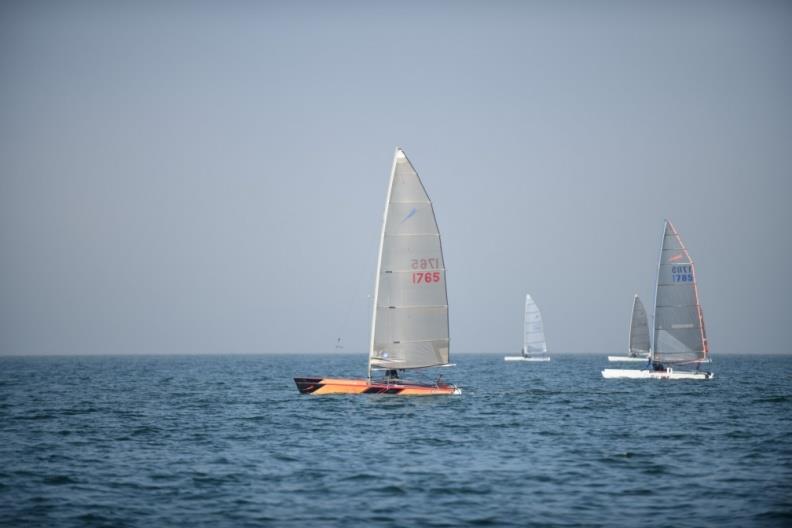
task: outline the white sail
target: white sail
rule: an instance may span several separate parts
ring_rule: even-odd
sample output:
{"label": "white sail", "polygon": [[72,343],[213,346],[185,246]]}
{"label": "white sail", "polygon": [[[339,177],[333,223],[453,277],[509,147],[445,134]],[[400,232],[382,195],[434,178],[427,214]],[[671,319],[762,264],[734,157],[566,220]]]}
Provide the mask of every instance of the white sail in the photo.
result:
{"label": "white sail", "polygon": [[708,349],[702,311],[699,300],[694,265],[678,233],[672,224],[666,220],[658,271],[655,302],[653,363],[671,364],[692,363],[707,361]]}
{"label": "white sail", "polygon": [[439,232],[431,202],[415,170],[401,149],[397,148],[391,173],[382,229],[374,297],[369,372],[373,369],[409,369],[445,365],[449,359],[449,333],[446,276]]}
{"label": "white sail", "polygon": [[646,310],[637,294],[635,296],[632,310],[629,339],[629,355],[632,357],[641,357],[646,358],[650,351],[650,341]]}
{"label": "white sail", "polygon": [[543,327],[542,317],[537,305],[529,294],[527,293],[525,303],[524,340],[523,352],[527,355],[543,353],[547,353],[547,347]]}

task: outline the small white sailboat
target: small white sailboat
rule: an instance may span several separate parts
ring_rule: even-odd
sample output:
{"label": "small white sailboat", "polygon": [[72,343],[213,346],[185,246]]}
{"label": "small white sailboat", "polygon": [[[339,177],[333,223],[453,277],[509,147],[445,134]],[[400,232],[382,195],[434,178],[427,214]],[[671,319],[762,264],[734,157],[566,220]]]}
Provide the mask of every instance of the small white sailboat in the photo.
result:
{"label": "small white sailboat", "polygon": [[650,353],[650,341],[646,310],[637,293],[634,297],[629,334],[629,351],[627,356],[608,356],[608,360],[612,362],[646,362]]}
{"label": "small white sailboat", "polygon": [[[352,379],[321,377],[293,378],[300,393],[317,395],[332,394],[382,394],[408,396],[461,394],[459,388],[442,380],[442,375],[435,382],[425,383],[409,382],[401,379],[399,373],[409,370],[452,366],[449,362],[449,334],[446,272],[439,231],[431,201],[417,173],[401,148],[397,148],[391,172],[381,233],[374,296],[367,379]],[[385,375],[377,379],[372,377],[372,371],[384,371]]]}
{"label": "small white sailboat", "polygon": [[543,323],[540,311],[535,302],[528,293],[525,300],[524,333],[524,343],[521,356],[505,356],[504,361],[515,361],[546,362],[551,360],[547,355],[547,347],[543,327]]}
{"label": "small white sailboat", "polygon": [[714,378],[713,372],[700,370],[701,364],[709,362],[709,349],[704,324],[703,314],[699,299],[694,265],[675,227],[666,219],[657,276],[654,315],[654,346],[650,354],[648,368],[642,370],[616,369],[604,369],[601,374],[605,378],[624,378],[685,379],[706,380]]}

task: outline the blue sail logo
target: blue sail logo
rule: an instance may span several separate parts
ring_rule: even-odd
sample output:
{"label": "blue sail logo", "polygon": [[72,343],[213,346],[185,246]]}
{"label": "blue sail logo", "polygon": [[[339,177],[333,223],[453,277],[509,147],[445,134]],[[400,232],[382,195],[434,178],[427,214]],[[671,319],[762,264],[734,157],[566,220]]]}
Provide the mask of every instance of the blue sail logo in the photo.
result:
{"label": "blue sail logo", "polygon": [[417,210],[414,206],[409,213],[404,217],[400,223],[401,224],[402,224],[413,216],[414,216]]}

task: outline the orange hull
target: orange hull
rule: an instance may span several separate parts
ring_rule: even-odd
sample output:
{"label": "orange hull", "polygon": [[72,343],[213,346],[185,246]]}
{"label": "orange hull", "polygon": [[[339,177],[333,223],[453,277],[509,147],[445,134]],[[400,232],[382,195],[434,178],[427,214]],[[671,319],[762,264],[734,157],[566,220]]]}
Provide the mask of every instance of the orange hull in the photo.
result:
{"label": "orange hull", "polygon": [[362,379],[315,378],[293,378],[300,393],[305,394],[323,395],[332,394],[382,394],[408,396],[449,395],[460,393],[459,389],[452,385],[439,384],[435,385],[423,385],[400,381],[381,382]]}

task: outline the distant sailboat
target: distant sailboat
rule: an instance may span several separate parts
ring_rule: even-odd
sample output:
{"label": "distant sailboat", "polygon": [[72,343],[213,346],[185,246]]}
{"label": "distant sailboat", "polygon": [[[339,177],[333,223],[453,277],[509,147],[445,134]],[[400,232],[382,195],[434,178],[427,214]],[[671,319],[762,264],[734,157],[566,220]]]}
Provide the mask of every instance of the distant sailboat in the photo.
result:
{"label": "distant sailboat", "polygon": [[645,362],[650,354],[650,338],[646,311],[637,293],[634,297],[629,335],[629,352],[627,356],[608,356],[608,360],[612,362]]}
{"label": "distant sailboat", "polygon": [[543,327],[543,323],[540,311],[535,302],[528,293],[525,300],[524,331],[524,342],[521,356],[505,356],[504,361],[522,361],[545,362],[550,361],[550,357],[546,356],[547,348]]}
{"label": "distant sailboat", "polygon": [[649,368],[644,370],[604,369],[602,375],[607,378],[713,379],[714,373],[700,370],[701,363],[709,363],[709,349],[704,324],[703,314],[699,299],[694,265],[677,231],[671,223],[666,220],[657,277],[654,318],[654,346],[649,357]]}
{"label": "distant sailboat", "polygon": [[[392,167],[381,234],[374,298],[367,379],[346,379],[311,377],[293,379],[302,394],[360,394],[439,395],[460,394],[460,388],[441,381],[442,376],[434,383],[415,383],[400,379],[399,373],[407,370],[449,366],[449,339],[448,308],[445,269],[439,232],[432,204],[417,173],[401,149],[397,149]],[[372,379],[373,371],[385,371],[385,376],[379,379]]]}

